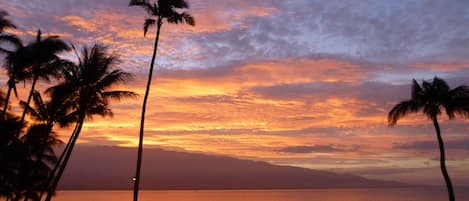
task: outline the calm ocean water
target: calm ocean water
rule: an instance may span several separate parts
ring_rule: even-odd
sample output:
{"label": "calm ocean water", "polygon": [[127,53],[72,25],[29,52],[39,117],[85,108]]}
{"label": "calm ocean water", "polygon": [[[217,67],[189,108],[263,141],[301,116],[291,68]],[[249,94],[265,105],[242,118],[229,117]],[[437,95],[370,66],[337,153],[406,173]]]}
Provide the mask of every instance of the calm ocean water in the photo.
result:
{"label": "calm ocean water", "polygon": [[[141,191],[139,200],[144,201],[243,201],[310,201],[314,200],[321,201],[444,201],[448,199],[444,188],[425,188],[405,189],[325,189],[303,190],[185,190],[163,191]],[[55,201],[132,201],[132,195],[131,191],[59,191]],[[457,189],[456,194],[457,200],[464,201],[469,201],[469,189]]]}

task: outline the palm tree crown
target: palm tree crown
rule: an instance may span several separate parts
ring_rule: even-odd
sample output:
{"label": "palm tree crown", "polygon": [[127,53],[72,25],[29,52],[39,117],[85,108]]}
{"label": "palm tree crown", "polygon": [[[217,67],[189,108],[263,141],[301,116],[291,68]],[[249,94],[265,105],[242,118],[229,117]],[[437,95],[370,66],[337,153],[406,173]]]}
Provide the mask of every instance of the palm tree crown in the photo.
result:
{"label": "palm tree crown", "polygon": [[[169,23],[176,24],[185,23],[194,26],[195,22],[194,18],[189,13],[185,12],[178,12],[178,9],[186,9],[189,7],[188,3],[184,0],[158,0],[152,4],[147,0],[131,0],[129,4],[131,6],[139,6],[144,8],[150,17],[146,18],[144,24],[144,36],[147,33],[149,28],[153,26],[158,22],[160,27],[163,19],[165,19]],[[151,17],[156,17],[156,20]]]}
{"label": "palm tree crown", "polygon": [[466,117],[469,117],[469,86],[461,86],[451,89],[446,82],[442,79],[435,77],[432,82],[424,81],[419,85],[416,80],[413,80],[411,99],[399,103],[389,112],[388,119],[389,125],[395,125],[398,120],[410,113],[422,110],[425,115],[432,120],[441,114],[441,110],[445,109],[447,116],[451,119],[455,118],[455,114],[459,114]]}
{"label": "palm tree crown", "polygon": [[[119,83],[123,83],[132,77],[132,75],[119,69],[113,69],[118,62],[118,58],[113,55],[107,55],[107,47],[97,44],[90,48],[86,47],[82,49],[82,56],[78,58],[79,60],[79,64],[66,69],[64,75],[64,82],[47,90],[51,94],[53,99],[57,100],[70,101],[74,102],[73,107],[77,110],[83,110],[89,118],[96,114],[104,116],[113,114],[108,107],[109,101],[113,99],[118,100],[127,97],[135,97],[135,93],[129,91],[109,90],[115,85]],[[61,98],[56,97],[61,96]]]}

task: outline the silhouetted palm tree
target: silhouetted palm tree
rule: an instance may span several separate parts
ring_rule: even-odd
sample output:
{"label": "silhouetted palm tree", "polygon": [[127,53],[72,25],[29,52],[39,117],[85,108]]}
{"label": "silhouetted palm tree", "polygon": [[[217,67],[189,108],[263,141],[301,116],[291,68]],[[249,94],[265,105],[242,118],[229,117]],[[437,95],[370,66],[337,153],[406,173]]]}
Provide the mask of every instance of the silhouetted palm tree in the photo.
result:
{"label": "silhouetted palm tree", "polygon": [[177,24],[184,23],[194,26],[195,22],[194,18],[189,13],[183,12],[179,12],[180,9],[187,9],[189,6],[185,0],[158,0],[152,4],[147,0],[131,0],[128,6],[142,6],[150,17],[145,19],[144,25],[143,27],[145,36],[149,29],[156,24],[156,36],[154,44],[154,49],[150,66],[145,93],[143,101],[139,137],[139,142],[136,172],[134,179],[134,201],[138,201],[138,196],[140,177],[141,162],[143,145],[144,127],[144,123],[147,100],[150,90],[153,70],[156,56],[161,28],[164,20],[165,20],[169,23]]}
{"label": "silhouetted palm tree", "polygon": [[[39,92],[35,91],[33,97],[34,107],[26,105],[26,102],[22,101],[20,102],[21,106],[25,108],[28,113],[33,119],[42,123],[47,126],[48,130],[51,132],[54,125],[58,123],[61,127],[65,127],[70,125],[77,120],[77,113],[69,110],[74,106],[72,102],[67,98],[65,94],[57,94],[52,98],[45,102],[42,98]],[[58,162],[56,162],[52,171],[50,171],[47,181],[43,183],[41,193],[38,195],[40,199],[47,189],[48,184],[51,182],[60,165],[60,163],[63,159],[65,155],[63,151],[59,158]],[[67,145],[63,150],[67,150],[69,146]]]}
{"label": "silhouetted palm tree", "polygon": [[117,57],[107,54],[107,49],[101,45],[97,44],[90,48],[84,47],[80,57],[78,55],[79,65],[69,69],[64,75],[64,82],[48,89],[54,99],[55,96],[62,96],[65,94],[68,99],[74,103],[74,109],[78,115],[78,119],[68,147],[65,151],[65,156],[57,173],[48,191],[46,200],[50,201],[60,179],[65,169],[73,150],[75,144],[79,136],[86,117],[90,118],[95,115],[107,116],[112,114],[112,110],[108,107],[111,100],[120,100],[121,98],[136,97],[135,93],[128,91],[110,90],[113,86],[119,83],[123,83],[131,78],[131,74],[122,71],[118,69],[113,69],[117,62]]}
{"label": "silhouetted palm tree", "polygon": [[[59,53],[70,50],[69,46],[57,36],[50,36],[42,39],[40,30],[37,31],[36,41],[33,42],[20,49],[18,54],[14,60],[15,65],[21,66],[25,66],[29,67],[29,72],[31,73],[32,81],[31,89],[27,100],[25,104],[29,105],[34,91],[37,80],[41,79],[49,81],[51,76],[55,76],[56,77],[60,76],[61,68],[64,65],[68,65],[68,62],[58,57]],[[20,120],[23,122],[26,114],[26,110],[24,110]]]}
{"label": "silhouetted palm tree", "polygon": [[422,110],[427,117],[432,120],[436,131],[440,154],[440,167],[446,183],[450,201],[454,201],[455,198],[451,180],[447,172],[445,161],[445,152],[444,145],[437,117],[441,114],[441,109],[445,109],[446,113],[450,120],[454,118],[456,113],[469,118],[469,86],[460,86],[451,90],[445,81],[439,78],[435,77],[432,82],[423,81],[422,85],[418,85],[417,81],[413,80],[411,99],[399,103],[389,112],[388,117],[389,126],[394,126],[399,119],[410,113],[418,112]]}

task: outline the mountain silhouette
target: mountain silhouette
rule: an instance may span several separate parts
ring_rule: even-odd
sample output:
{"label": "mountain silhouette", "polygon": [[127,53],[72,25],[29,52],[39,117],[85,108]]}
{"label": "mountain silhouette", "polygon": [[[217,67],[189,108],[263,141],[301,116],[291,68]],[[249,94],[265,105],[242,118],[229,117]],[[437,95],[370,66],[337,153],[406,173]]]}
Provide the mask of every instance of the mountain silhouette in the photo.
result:
{"label": "mountain silhouette", "polygon": [[[352,188],[405,187],[410,185],[392,181],[384,181],[368,179],[359,176],[322,171],[296,167],[275,165],[264,162],[238,159],[229,157],[166,150],[155,148],[147,148],[143,160],[142,189],[285,189],[308,188]],[[136,148],[131,148],[108,146],[96,146],[78,145],[73,157],[59,185],[59,189],[132,189]]]}

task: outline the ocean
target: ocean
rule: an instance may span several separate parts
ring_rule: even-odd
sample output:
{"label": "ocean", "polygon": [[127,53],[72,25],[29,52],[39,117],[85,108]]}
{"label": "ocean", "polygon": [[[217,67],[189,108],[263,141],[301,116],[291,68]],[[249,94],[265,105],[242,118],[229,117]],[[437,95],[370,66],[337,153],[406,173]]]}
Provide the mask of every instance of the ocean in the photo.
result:
{"label": "ocean", "polygon": [[[312,189],[290,190],[156,190],[144,190],[139,193],[139,201],[317,201],[413,201],[443,201],[448,200],[446,192],[444,187],[435,188],[421,188],[359,189]],[[106,191],[96,190],[94,191],[59,191],[53,201],[132,201],[132,191]],[[460,188],[456,190],[456,199],[459,201],[469,201],[469,189]]]}

